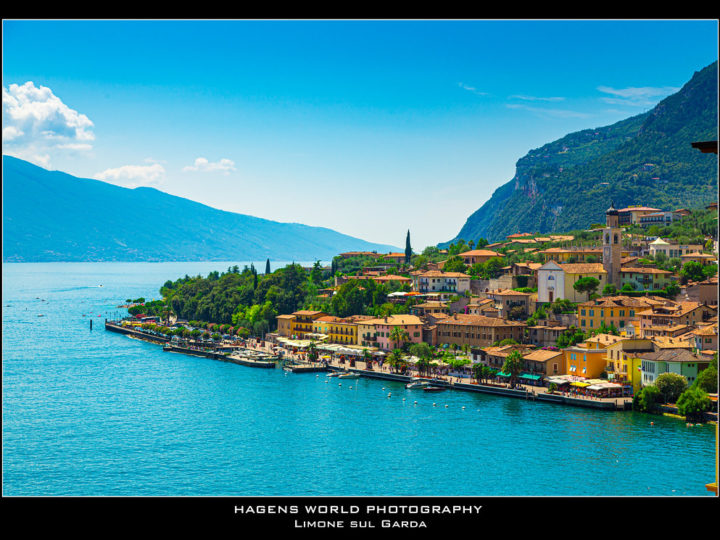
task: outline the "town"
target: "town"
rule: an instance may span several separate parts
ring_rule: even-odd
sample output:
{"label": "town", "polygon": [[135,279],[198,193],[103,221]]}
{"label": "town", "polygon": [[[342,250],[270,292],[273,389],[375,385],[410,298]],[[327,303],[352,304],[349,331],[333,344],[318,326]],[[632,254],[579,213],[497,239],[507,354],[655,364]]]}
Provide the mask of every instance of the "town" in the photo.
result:
{"label": "town", "polygon": [[[406,253],[346,252],[335,257],[330,268],[290,266],[271,272],[269,259],[263,275],[252,268],[211,274],[207,279],[186,277],[162,286],[163,300],[130,304],[131,317],[119,324],[163,339],[174,352],[206,351],[210,355],[236,355],[239,363],[267,367],[280,358],[294,372],[331,369],[349,375],[380,373],[413,383],[425,378],[425,389],[442,389],[441,381],[462,388],[521,390],[534,396],[566,396],[565,403],[613,403],[620,408],[675,414],[690,421],[717,421],[718,284],[717,279],[717,203],[703,209],[667,211],[641,206],[606,210],[606,222],[570,235],[544,235],[522,232],[508,236],[505,242],[459,241],[446,249],[426,248],[421,255],[412,253],[408,231]],[[233,286],[239,297],[223,302],[208,288]],[[300,309],[283,309],[292,286],[306,295],[295,303]],[[239,359],[238,352],[254,350],[254,358]],[[701,220],[710,231],[697,235]],[[195,315],[211,322],[182,318]],[[243,290],[254,296],[242,301]]]}

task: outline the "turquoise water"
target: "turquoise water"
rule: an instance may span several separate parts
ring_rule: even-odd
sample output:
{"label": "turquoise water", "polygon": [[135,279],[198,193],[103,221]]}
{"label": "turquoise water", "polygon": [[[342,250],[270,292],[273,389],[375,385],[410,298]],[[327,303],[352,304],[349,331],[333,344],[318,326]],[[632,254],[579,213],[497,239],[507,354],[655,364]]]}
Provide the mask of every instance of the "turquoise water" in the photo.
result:
{"label": "turquoise water", "polygon": [[715,427],[687,427],[683,421],[631,412],[605,412],[453,391],[431,395],[406,390],[400,384],[364,379],[342,382],[313,374],[287,374],[281,370],[259,370],[212,360],[162,352],[161,347],[105,331],[101,322],[122,312],[115,307],[130,297],[158,298],[158,288],[168,279],[226,269],[231,263],[89,263],[3,264],[3,494],[11,496],[65,495],[90,496],[556,496],[591,495],[622,496],[710,496],[703,486],[715,478]]}

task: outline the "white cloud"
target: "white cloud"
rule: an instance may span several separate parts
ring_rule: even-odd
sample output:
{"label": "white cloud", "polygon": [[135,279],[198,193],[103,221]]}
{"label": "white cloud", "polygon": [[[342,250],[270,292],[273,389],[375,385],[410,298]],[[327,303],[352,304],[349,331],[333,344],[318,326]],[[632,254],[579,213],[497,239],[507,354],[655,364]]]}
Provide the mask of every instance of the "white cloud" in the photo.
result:
{"label": "white cloud", "polygon": [[606,86],[600,86],[596,89],[604,94],[609,94],[614,97],[604,97],[600,99],[609,104],[622,105],[636,107],[653,107],[662,99],[680,90],[676,87],[630,87],[621,89],[617,89]]}
{"label": "white cloud", "polygon": [[161,165],[156,163],[151,165],[129,165],[108,169],[94,175],[95,179],[101,180],[125,187],[131,188],[143,186],[157,186],[163,183],[165,176],[165,168]]}
{"label": "white cloud", "polygon": [[91,149],[95,136],[92,130],[94,125],[88,117],[69,107],[52,92],[50,88],[42,86],[36,87],[31,80],[22,85],[12,84],[2,90],[3,109],[2,113],[3,129],[3,144],[8,148],[4,152],[35,161],[43,161],[43,165],[49,164],[50,155],[57,150],[86,151]]}
{"label": "white cloud", "polygon": [[211,162],[203,157],[199,157],[195,160],[193,165],[184,167],[182,171],[202,171],[206,172],[219,171],[227,174],[231,171],[236,171],[235,164],[232,160],[224,158],[216,162]]}
{"label": "white cloud", "polygon": [[473,93],[477,95],[485,96],[489,94],[486,92],[482,92],[478,90],[474,87],[461,82],[457,85],[461,88],[465,90]]}

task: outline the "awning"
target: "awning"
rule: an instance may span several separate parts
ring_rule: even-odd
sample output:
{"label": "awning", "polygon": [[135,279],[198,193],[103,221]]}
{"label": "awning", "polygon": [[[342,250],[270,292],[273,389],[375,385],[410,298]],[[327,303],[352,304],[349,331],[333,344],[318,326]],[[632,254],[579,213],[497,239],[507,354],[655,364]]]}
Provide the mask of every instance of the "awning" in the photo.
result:
{"label": "awning", "polygon": [[520,378],[532,380],[540,380],[542,376],[538,375],[530,374],[526,373],[522,373],[519,377]]}
{"label": "awning", "polygon": [[502,372],[498,372],[496,375],[496,376],[505,377],[511,377],[511,374]]}
{"label": "awning", "polygon": [[590,386],[589,383],[581,382],[572,382],[570,383],[572,386],[581,387],[586,387]]}

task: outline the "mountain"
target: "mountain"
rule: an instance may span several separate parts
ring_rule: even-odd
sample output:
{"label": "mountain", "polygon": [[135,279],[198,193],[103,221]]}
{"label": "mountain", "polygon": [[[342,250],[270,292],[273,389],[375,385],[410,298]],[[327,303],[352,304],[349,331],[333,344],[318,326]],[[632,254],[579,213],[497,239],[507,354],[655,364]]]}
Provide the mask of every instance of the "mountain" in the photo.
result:
{"label": "mountain", "polygon": [[530,152],[518,161],[514,178],[497,189],[482,207],[471,215],[455,238],[438,246],[442,248],[459,239],[475,241],[482,237],[491,242],[503,240],[509,235],[519,232],[545,233],[584,229],[594,223],[604,223],[604,213],[612,201],[617,209],[632,205],[644,205],[666,210],[704,205],[717,200],[718,161],[716,155],[702,153],[691,147],[691,142],[717,140],[718,112],[718,63],[715,62],[694,75],[678,92],[666,98],[650,111],[607,126],[573,133]]}
{"label": "mountain", "polygon": [[91,179],[79,178],[57,171],[49,171],[13,157],[3,156],[3,262],[118,261],[188,261],[215,260],[232,261],[261,260],[290,261],[329,260],[338,253],[346,251],[376,251],[383,253],[401,251],[398,247],[371,243],[324,228],[292,223],[282,223],[245,215],[223,211],[146,187],[130,189]]}

